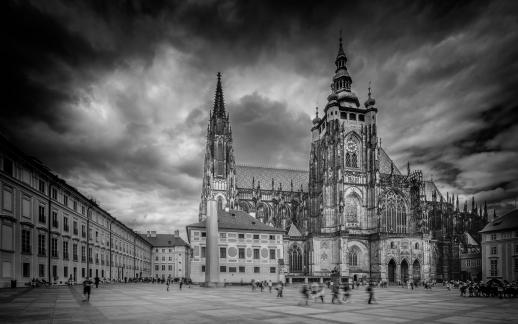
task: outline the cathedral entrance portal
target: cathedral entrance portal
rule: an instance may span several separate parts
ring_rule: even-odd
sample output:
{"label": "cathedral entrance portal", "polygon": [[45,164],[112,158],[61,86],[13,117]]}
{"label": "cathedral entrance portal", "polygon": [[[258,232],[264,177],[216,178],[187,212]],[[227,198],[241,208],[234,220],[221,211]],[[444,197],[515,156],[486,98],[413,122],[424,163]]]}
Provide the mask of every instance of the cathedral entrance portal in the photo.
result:
{"label": "cathedral entrance portal", "polygon": [[395,281],[396,268],[396,264],[394,260],[392,258],[388,264],[388,279],[389,283],[394,283]]}
{"label": "cathedral entrance portal", "polygon": [[421,279],[420,264],[418,260],[416,259],[413,264],[413,279],[414,283],[418,283]]}
{"label": "cathedral entrance portal", "polygon": [[409,278],[408,268],[409,268],[408,264],[406,260],[403,260],[401,263],[401,282],[406,284]]}

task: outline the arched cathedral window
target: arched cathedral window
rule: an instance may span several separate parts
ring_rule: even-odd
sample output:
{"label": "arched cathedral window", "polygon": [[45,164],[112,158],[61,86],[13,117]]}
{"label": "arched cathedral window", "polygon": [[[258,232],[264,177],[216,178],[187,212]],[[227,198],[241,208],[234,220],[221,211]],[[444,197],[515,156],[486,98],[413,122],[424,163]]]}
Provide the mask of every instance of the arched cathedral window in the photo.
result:
{"label": "arched cathedral window", "polygon": [[357,155],[356,153],[352,153],[351,162],[351,166],[355,168],[359,167],[358,166],[358,162]]}
{"label": "arched cathedral window", "polygon": [[302,253],[301,248],[295,245],[290,248],[288,252],[290,263],[290,272],[292,273],[297,272],[301,272],[302,270]]}
{"label": "arched cathedral window", "polygon": [[348,151],[346,154],[346,167],[351,167],[351,155]]}
{"label": "arched cathedral window", "polygon": [[389,191],[382,200],[381,205],[381,226],[382,230],[392,233],[406,233],[407,229],[407,221],[406,204],[402,196],[399,195],[392,191]]}
{"label": "arched cathedral window", "polygon": [[359,265],[359,258],[360,252],[357,247],[353,247],[349,253],[348,258],[348,260],[349,266],[356,267]]}
{"label": "arched cathedral window", "polygon": [[358,217],[360,204],[359,198],[354,194],[348,194],[344,201],[344,213],[345,221],[348,222],[356,222],[358,221]]}

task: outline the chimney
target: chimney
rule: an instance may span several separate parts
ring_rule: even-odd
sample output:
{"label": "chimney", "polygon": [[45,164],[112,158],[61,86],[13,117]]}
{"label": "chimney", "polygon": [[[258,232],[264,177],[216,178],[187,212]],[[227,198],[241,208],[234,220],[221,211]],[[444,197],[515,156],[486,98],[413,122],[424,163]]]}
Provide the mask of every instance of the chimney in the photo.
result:
{"label": "chimney", "polygon": [[156,231],[151,231],[150,237],[151,237],[155,238],[156,236]]}
{"label": "chimney", "polygon": [[174,237],[178,238],[179,236],[179,230],[175,230],[174,233]]}
{"label": "chimney", "polygon": [[147,231],[146,237],[147,236],[149,239],[150,235],[150,231]]}

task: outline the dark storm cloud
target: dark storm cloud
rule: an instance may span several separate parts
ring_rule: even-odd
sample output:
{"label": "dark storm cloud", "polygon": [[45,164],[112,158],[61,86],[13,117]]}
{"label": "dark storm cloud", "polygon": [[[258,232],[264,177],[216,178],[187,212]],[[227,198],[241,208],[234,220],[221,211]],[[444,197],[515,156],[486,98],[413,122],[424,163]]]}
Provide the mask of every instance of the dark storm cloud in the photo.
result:
{"label": "dark storm cloud", "polygon": [[297,169],[307,169],[308,163],[310,133],[307,126],[312,122],[307,114],[289,112],[285,104],[272,101],[255,93],[241,98],[238,102],[231,106],[231,121],[234,126],[233,131],[236,138],[234,148],[237,162],[244,164],[287,167]]}
{"label": "dark storm cloud", "polygon": [[162,224],[182,226],[196,219],[200,188],[207,120],[215,85],[215,73],[222,70],[227,108],[231,115],[237,162],[307,169],[311,121],[315,105],[322,107],[328,94],[337,47],[338,30],[342,29],[349,70],[361,102],[365,101],[368,82],[372,81],[379,110],[378,120],[384,147],[400,166],[408,160],[436,180],[442,189],[485,200],[502,212],[510,208],[510,201],[518,195],[516,164],[518,127],[514,91],[518,87],[516,2],[492,1],[463,2],[455,1],[340,2],[260,1],[7,1],[2,3],[4,69],[7,79],[3,106],[0,112],[0,127],[26,151],[37,156],[81,189],[99,196],[113,214],[141,229]]}

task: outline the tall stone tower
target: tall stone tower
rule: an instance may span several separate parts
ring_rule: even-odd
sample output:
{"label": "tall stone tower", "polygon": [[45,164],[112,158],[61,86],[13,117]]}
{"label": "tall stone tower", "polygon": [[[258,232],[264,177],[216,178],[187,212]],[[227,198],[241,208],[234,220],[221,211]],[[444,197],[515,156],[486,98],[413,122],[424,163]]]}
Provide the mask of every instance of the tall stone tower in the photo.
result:
{"label": "tall stone tower", "polygon": [[331,233],[339,230],[352,229],[364,230],[373,227],[375,220],[375,188],[378,157],[376,127],[376,117],[377,109],[369,88],[369,98],[362,108],[356,94],[351,90],[352,80],[346,66],[347,60],[340,37],[338,54],[335,61],[336,68],[331,85],[331,93],[328,97],[322,118],[318,118],[318,107],[317,115],[313,120],[311,149],[309,165],[310,178],[309,182],[310,208],[311,217],[310,222],[313,233]]}
{"label": "tall stone tower", "polygon": [[205,154],[203,183],[199,215],[200,222],[205,219],[207,215],[207,200],[212,199],[217,201],[217,206],[218,210],[226,208],[234,208],[236,194],[235,181],[235,162],[232,143],[232,132],[229,119],[229,115],[225,110],[223,92],[221,82],[221,73],[217,73],[217,85],[213,108],[210,112],[209,122],[207,130],[207,138]]}

